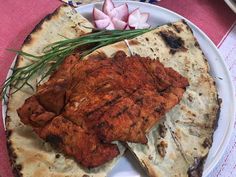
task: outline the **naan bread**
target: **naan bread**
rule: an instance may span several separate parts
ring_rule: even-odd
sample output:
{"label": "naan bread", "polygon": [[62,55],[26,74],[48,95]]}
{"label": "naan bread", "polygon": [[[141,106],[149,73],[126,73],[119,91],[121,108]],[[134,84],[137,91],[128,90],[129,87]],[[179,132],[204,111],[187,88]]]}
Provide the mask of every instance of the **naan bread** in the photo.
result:
{"label": "naan bread", "polygon": [[161,26],[154,30],[137,37],[135,39],[127,40],[129,46],[123,41],[97,50],[92,54],[103,53],[110,57],[118,50],[122,50],[128,54],[137,54],[143,57],[149,57],[153,59],[157,59],[167,67],[171,67],[187,78],[188,78],[190,86],[187,89],[180,103],[167,113],[164,119],[154,127],[148,135],[148,144],[144,145],[133,143],[126,143],[131,151],[137,158],[148,174],[153,177],[184,177],[188,176],[197,177],[202,175],[204,161],[212,144],[212,136],[218,120],[219,101],[215,84],[209,73],[209,66],[189,26],[183,21]]}
{"label": "naan bread", "polygon": [[[100,167],[91,170],[82,168],[73,158],[68,157],[54,149],[50,145],[39,138],[30,127],[21,123],[16,111],[23,104],[25,99],[31,96],[35,92],[28,87],[24,87],[23,89],[14,94],[9,98],[7,114],[7,143],[11,161],[15,176],[32,177],[45,177],[49,176],[58,177],[63,177],[67,176],[74,177],[104,177],[109,172],[116,162],[118,158],[116,158],[112,161]],[[22,47],[22,51],[36,55],[41,55],[44,47],[51,43],[64,39],[64,37],[70,38],[74,38],[86,33],[90,32],[90,29],[84,27],[92,27],[92,24],[79,14],[75,10],[68,6],[61,6],[54,12],[43,19],[26,39]],[[27,65],[31,61],[22,57],[18,57],[15,66],[17,68]],[[30,82],[36,88],[36,81],[37,77],[33,77]],[[121,156],[126,148],[118,144],[120,151]],[[13,87],[10,92],[14,91]]]}

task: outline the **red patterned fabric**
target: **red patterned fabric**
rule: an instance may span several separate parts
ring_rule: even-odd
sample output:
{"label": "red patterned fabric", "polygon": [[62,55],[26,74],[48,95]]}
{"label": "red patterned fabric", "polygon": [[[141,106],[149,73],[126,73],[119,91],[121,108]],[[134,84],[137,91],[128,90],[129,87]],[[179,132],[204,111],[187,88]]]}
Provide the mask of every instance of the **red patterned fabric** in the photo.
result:
{"label": "red patterned fabric", "polygon": [[227,32],[230,28],[236,19],[236,14],[228,7],[224,1],[225,0],[173,0],[162,0],[158,5],[165,7],[185,17],[191,21],[206,33],[210,38],[216,45],[220,42],[222,38]]}

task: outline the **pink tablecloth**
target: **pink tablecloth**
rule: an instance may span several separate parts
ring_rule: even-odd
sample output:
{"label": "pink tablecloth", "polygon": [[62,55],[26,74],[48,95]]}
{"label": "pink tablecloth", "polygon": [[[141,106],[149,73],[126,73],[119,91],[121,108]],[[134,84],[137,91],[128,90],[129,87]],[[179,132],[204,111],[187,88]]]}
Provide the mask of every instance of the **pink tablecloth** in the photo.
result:
{"label": "pink tablecloth", "polygon": [[[225,4],[223,0],[174,0],[163,0],[157,4],[164,7],[165,7],[182,15],[189,19],[203,30],[219,48],[227,63],[234,81],[235,86],[236,84],[236,20],[236,16]],[[57,0],[8,0],[0,2],[0,84],[3,82],[9,69],[10,65],[14,58],[14,54],[7,51],[5,49],[10,48],[19,49],[24,40],[27,35],[40,20],[47,14],[51,12],[60,5],[61,2]],[[235,125],[235,131],[227,150],[219,163],[209,177],[236,177],[236,127]],[[0,177],[12,177],[12,175],[5,142],[5,133],[3,127],[1,114],[0,116]]]}

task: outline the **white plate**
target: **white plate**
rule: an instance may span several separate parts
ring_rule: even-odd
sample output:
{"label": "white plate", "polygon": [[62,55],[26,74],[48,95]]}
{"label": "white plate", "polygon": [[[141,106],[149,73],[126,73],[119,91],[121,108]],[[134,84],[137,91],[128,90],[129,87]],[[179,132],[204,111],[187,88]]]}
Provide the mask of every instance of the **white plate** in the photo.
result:
{"label": "white plate", "polygon": [[[166,23],[178,21],[180,19],[185,19],[193,30],[195,36],[200,44],[201,47],[208,60],[209,64],[211,68],[211,74],[215,79],[217,85],[219,96],[223,101],[217,130],[215,131],[213,144],[205,164],[203,176],[206,177],[211,172],[214,167],[218,162],[222,156],[227,146],[231,136],[233,130],[235,109],[235,101],[233,85],[224,61],[220,55],[217,49],[211,40],[196,26],[188,20],[181,16],[171,11],[164,8],[158,6],[145,3],[136,2],[132,1],[118,1],[117,4],[127,2],[131,11],[139,6],[141,11],[150,13],[149,23],[153,26],[161,25]],[[127,153],[124,157],[121,158],[117,164],[109,174],[108,177],[136,177],[145,176],[143,171],[136,161],[131,155]],[[101,3],[97,3],[93,4],[83,5],[77,8],[80,13],[90,20],[91,20],[91,13],[94,6],[101,8]],[[6,111],[6,105],[3,104],[3,120],[5,123]],[[9,77],[11,73],[9,71],[8,75]]]}
{"label": "white plate", "polygon": [[230,8],[236,13],[236,1],[232,0],[225,0],[225,1]]}
{"label": "white plate", "polygon": [[[210,39],[195,25],[191,22],[185,18],[171,11],[164,8],[158,6],[145,3],[130,1],[118,1],[115,3],[119,4],[127,2],[129,6],[129,10],[131,11],[139,6],[141,11],[150,13],[149,23],[153,26],[161,25],[166,23],[173,22],[177,21],[181,19],[185,19],[192,29],[208,61],[211,68],[211,74],[215,79],[217,85],[219,96],[223,100],[221,110],[220,116],[217,129],[214,134],[214,140],[204,167],[204,171],[203,176],[207,177],[221,158],[228,144],[233,130],[235,110],[235,101],[233,85],[227,68],[224,61],[220,55],[216,47]],[[121,158],[116,166],[109,175],[109,177],[137,177],[145,175],[140,173],[140,168],[137,164],[135,159],[132,159],[129,155],[125,155],[127,156]],[[77,8],[80,13],[90,20],[91,20],[91,13],[94,6],[95,6],[101,9],[101,3],[95,3],[93,4],[83,5]]]}

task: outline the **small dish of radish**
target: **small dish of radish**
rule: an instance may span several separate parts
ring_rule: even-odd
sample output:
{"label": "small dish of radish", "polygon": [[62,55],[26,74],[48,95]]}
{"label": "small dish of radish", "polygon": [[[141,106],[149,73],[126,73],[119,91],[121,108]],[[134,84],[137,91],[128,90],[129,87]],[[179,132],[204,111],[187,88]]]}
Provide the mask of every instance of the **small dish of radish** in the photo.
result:
{"label": "small dish of radish", "polygon": [[102,7],[102,11],[94,7],[93,10],[93,15],[94,25],[99,29],[114,30],[116,30],[140,29],[149,28],[150,26],[147,22],[149,17],[149,13],[141,12],[140,11],[138,7],[134,10],[130,12],[127,3],[122,4],[117,6],[111,1],[113,0],[105,0]]}

